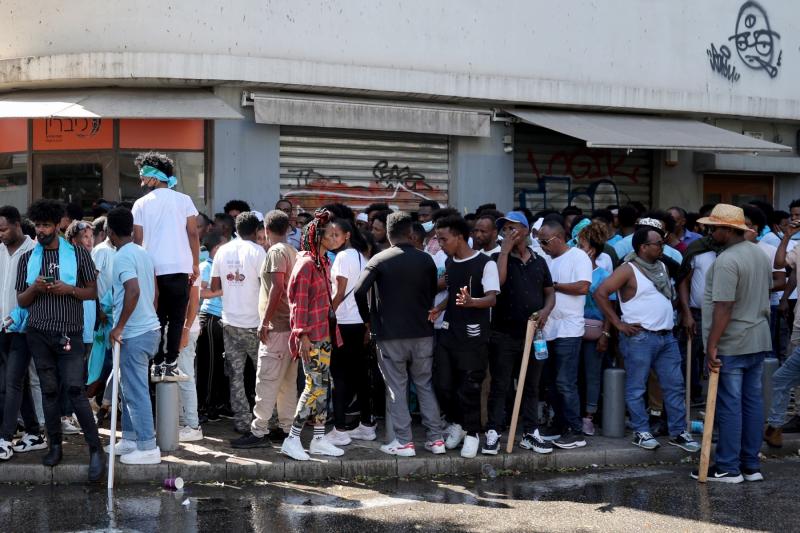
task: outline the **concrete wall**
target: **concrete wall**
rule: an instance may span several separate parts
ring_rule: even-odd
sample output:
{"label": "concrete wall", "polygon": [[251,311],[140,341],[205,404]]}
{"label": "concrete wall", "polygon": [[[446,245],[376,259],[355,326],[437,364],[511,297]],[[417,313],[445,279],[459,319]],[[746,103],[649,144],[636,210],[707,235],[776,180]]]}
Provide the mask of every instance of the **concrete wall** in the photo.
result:
{"label": "concrete wall", "polygon": [[689,211],[697,210],[703,203],[703,192],[702,175],[695,173],[693,166],[694,159],[693,152],[683,151],[678,151],[678,163],[674,166],[669,166],[664,163],[666,156],[666,152],[660,151],[655,154],[654,161],[652,195],[652,206],[656,208],[667,208],[675,205],[683,207]]}
{"label": "concrete wall", "polygon": [[[263,125],[254,123],[252,108],[241,109],[246,116],[244,120],[217,120],[214,125],[213,174],[210,203],[215,212],[219,212],[227,201],[233,199],[241,199],[247,201],[251,208],[265,213],[272,209],[280,194],[279,177],[279,161],[280,135],[278,126]],[[231,105],[237,105],[241,95],[241,88],[221,88],[214,91]]]}
{"label": "concrete wall", "polygon": [[462,211],[466,208],[468,212],[473,212],[477,206],[487,203],[496,203],[499,210],[504,211],[510,210],[514,204],[513,192],[514,188],[514,167],[513,154],[503,152],[503,136],[509,135],[513,136],[513,128],[502,123],[491,123],[491,138],[451,137],[450,178],[450,205]]}
{"label": "concrete wall", "polygon": [[[741,13],[742,0],[619,0],[555,2],[548,0],[509,0],[490,2],[475,0],[338,1],[240,0],[224,3],[189,0],[142,0],[126,3],[97,0],[38,0],[7,0],[0,5],[0,90],[41,86],[203,84],[237,81],[277,86],[438,96],[492,101],[800,119],[800,97],[795,89],[800,83],[800,4],[793,0],[765,0]],[[739,55],[733,39],[746,20],[755,21],[752,30],[773,29],[773,45],[754,67]],[[746,47],[743,58],[757,53]]]}

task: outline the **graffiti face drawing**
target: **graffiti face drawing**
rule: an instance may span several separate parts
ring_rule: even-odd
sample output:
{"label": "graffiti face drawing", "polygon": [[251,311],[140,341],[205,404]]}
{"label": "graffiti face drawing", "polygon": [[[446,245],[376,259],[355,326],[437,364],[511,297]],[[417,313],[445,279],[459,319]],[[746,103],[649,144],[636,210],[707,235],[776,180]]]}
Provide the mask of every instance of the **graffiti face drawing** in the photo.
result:
{"label": "graffiti face drawing", "polygon": [[776,40],[780,39],[780,35],[771,29],[767,14],[763,7],[754,1],[748,1],[741,6],[737,20],[735,34],[729,37],[729,41],[733,41],[740,59],[750,68],[756,70],[762,69],[767,72],[769,76],[773,78],[777,76],[781,60],[781,52],[778,53],[776,62]]}

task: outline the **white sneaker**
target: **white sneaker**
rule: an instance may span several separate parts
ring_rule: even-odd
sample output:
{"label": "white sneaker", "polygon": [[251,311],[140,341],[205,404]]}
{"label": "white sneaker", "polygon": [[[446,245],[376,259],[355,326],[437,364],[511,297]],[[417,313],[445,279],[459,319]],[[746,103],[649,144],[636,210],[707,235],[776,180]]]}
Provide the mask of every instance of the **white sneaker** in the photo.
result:
{"label": "white sneaker", "polygon": [[461,457],[468,458],[472,458],[476,457],[480,444],[480,440],[477,436],[471,435],[465,436],[463,445],[461,451]]}
{"label": "white sneaker", "polygon": [[325,435],[321,437],[313,437],[310,444],[309,451],[310,454],[332,456],[336,457],[344,455],[344,450],[335,446]]}
{"label": "white sneaker", "polygon": [[390,455],[395,455],[403,457],[412,457],[416,455],[414,442],[409,442],[402,446],[396,439],[391,442],[380,447],[381,451]]}
{"label": "white sneaker", "polygon": [[[132,452],[137,449],[136,442],[131,440],[125,439],[121,439],[115,443],[115,456],[121,456]],[[107,454],[111,452],[110,445],[108,445],[103,448]]]}
{"label": "white sneaker", "polygon": [[121,456],[120,461],[125,464],[140,465],[144,465],[161,464],[161,450],[157,447],[151,450],[139,450],[137,449]]}
{"label": "white sneaker", "polygon": [[425,449],[433,454],[446,454],[446,449],[445,444],[443,440],[439,439],[434,441],[427,441],[425,444]]}
{"label": "white sneaker", "polygon": [[305,451],[299,438],[290,436],[283,440],[280,452],[287,455],[293,459],[302,461],[306,461],[310,460],[310,456]]}
{"label": "white sneaker", "polygon": [[347,432],[343,431],[339,431],[335,428],[325,435],[325,439],[326,439],[332,444],[336,446],[343,446],[351,444],[351,438]]}
{"label": "white sneaker", "polygon": [[14,453],[12,443],[4,439],[0,439],[0,460],[5,461],[10,460]]}
{"label": "white sneaker", "polygon": [[42,435],[24,433],[22,438],[17,441],[12,447],[14,452],[21,453],[38,450],[45,449],[47,448],[47,443]]}
{"label": "white sneaker", "polygon": [[358,427],[354,429],[347,432],[347,433],[351,439],[357,440],[374,441],[376,438],[376,431],[375,426],[366,426],[360,423]]}
{"label": "white sneaker", "polygon": [[454,449],[459,446],[464,439],[466,435],[466,433],[459,424],[450,424],[445,430],[446,437],[445,444],[447,449]]}
{"label": "white sneaker", "polygon": [[75,418],[71,416],[66,416],[61,418],[61,422],[62,434],[70,435],[71,434],[77,434],[81,432],[81,429],[79,424]]}
{"label": "white sneaker", "polygon": [[191,442],[203,440],[204,436],[201,427],[196,428],[192,428],[189,426],[185,426],[180,428],[179,435],[179,442]]}

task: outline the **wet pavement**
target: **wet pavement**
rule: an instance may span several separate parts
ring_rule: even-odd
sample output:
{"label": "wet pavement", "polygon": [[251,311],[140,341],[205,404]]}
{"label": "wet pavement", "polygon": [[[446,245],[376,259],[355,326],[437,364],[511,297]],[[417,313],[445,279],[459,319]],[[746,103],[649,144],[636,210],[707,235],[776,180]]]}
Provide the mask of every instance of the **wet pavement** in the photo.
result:
{"label": "wet pavement", "polygon": [[483,477],[438,477],[422,480],[365,480],[361,482],[322,483],[259,482],[240,484],[190,483],[180,492],[168,492],[155,485],[131,485],[118,488],[110,502],[105,488],[84,486],[0,485],[0,531],[13,533],[61,531],[222,532],[257,531],[368,531],[372,532],[435,531],[729,531],[734,530],[797,531],[796,496],[800,490],[800,457],[768,462],[764,467],[766,482],[731,485],[718,484],[700,485],[688,477],[690,465],[581,470],[577,472],[498,476],[487,466]]}

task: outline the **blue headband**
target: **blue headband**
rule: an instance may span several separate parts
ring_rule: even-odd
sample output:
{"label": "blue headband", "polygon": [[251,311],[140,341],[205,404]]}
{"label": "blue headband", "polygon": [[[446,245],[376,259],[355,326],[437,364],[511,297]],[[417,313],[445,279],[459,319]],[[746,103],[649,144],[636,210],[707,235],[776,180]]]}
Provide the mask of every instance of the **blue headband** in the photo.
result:
{"label": "blue headband", "polygon": [[174,188],[177,183],[177,178],[173,176],[168,176],[163,172],[149,165],[144,165],[140,170],[140,176],[148,178],[154,178],[162,182],[165,182],[170,189]]}

